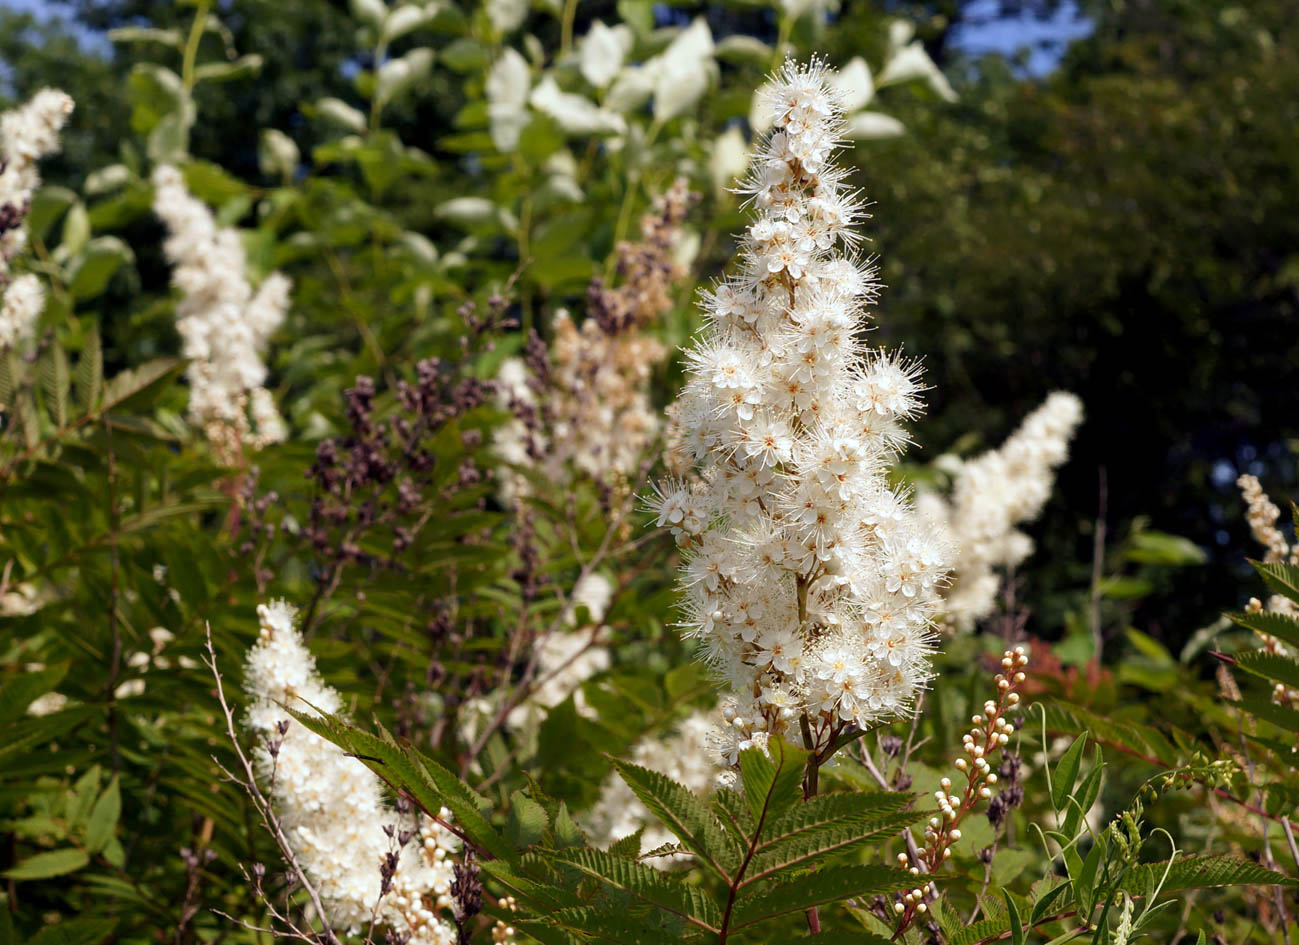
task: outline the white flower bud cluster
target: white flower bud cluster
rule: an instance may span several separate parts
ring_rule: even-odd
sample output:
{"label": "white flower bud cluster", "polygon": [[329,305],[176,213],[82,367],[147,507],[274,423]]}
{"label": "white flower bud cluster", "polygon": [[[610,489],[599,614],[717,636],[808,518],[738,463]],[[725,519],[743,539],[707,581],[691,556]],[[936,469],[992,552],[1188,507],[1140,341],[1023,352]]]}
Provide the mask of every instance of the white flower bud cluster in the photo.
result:
{"label": "white flower bud cluster", "polygon": [[[629,759],[632,763],[661,773],[702,796],[727,783],[728,772],[720,772],[714,762],[715,723],[711,712],[698,712],[684,720],[675,734],[664,739],[647,737],[635,745]],[[603,783],[599,800],[583,817],[582,825],[595,844],[602,847],[642,829],[642,850],[652,850],[675,841],[675,836],[655,818],[620,777],[612,773]],[[645,861],[651,866],[662,868],[689,862],[688,857],[666,856]]]}
{"label": "white flower bud cluster", "polygon": [[186,373],[190,386],[189,417],[201,426],[224,462],[232,462],[243,443],[258,448],[283,439],[287,431],[269,392],[263,388],[268,372],[262,356],[274,331],[281,325],[289,306],[290,280],[278,272],[268,275],[254,292],[248,278],[246,255],[237,229],[219,226],[207,206],[188,192],[179,169],[164,164],[154,171],[154,211],[169,228],[163,251],[175,267],[173,283],[183,294],[176,311],[184,356],[192,360]]}
{"label": "white flower bud cluster", "polygon": [[[1281,512],[1263,490],[1256,476],[1243,473],[1236,482],[1247,505],[1246,518],[1254,538],[1265,550],[1264,563],[1286,562],[1299,566],[1299,543],[1291,546],[1276,525]],[[1250,613],[1271,612],[1299,618],[1299,606],[1283,595],[1277,594],[1270,597],[1265,608],[1259,600],[1252,598],[1245,610]],[[1272,698],[1274,703],[1291,707],[1299,707],[1299,690],[1278,682],[1273,687]],[[1289,649],[1279,640],[1268,634],[1256,633],[1265,651],[1282,656],[1291,657]]]}
{"label": "white flower bud cluster", "polygon": [[999,449],[992,450],[966,462],[947,457],[955,463],[953,491],[949,500],[930,492],[919,497],[916,506],[927,519],[946,526],[959,547],[952,587],[946,592],[945,617],[957,629],[965,631],[994,611],[1001,580],[1000,569],[1017,566],[1033,552],[1032,540],[1016,527],[1037,518],[1048,499],[1054,482],[1054,471],[1067,459],[1069,443],[1083,415],[1082,401],[1070,392],[1054,392],[1032,413]]}
{"label": "white flower bud cluster", "polygon": [[26,214],[33,194],[40,184],[37,160],[58,152],[61,145],[59,134],[74,106],[73,100],[63,92],[47,88],[36,93],[26,104],[0,115],[0,349],[20,345],[31,338],[45,301],[44,287],[37,276],[29,273],[10,278],[9,262],[26,246],[27,233],[22,221]]}
{"label": "white flower bud cluster", "polygon": [[[451,908],[450,888],[458,840],[445,828],[420,813],[413,819],[396,813],[383,799],[380,780],[362,763],[295,721],[289,721],[282,704],[312,712],[308,703],[327,713],[340,711],[340,694],[323,682],[295,624],[296,611],[283,601],[259,606],[260,638],[247,655],[244,684],[252,702],[245,721],[258,738],[255,763],[296,859],[321,896],[331,924],[352,934],[367,930],[372,917],[414,945],[450,945],[456,941],[455,928],[442,918]],[[388,853],[400,846],[400,857],[387,894],[382,894],[380,866]]]}
{"label": "white flower bud cluster", "polygon": [[831,158],[840,141],[841,109],[822,63],[786,66],[769,87],[766,104],[773,117],[772,131],[758,150],[745,186],[757,215],[742,241],[742,271],[705,296],[705,333],[685,355],[690,378],[675,407],[681,467],[692,470],[689,479],[658,483],[651,507],[684,551],[685,628],[732,693],[726,704],[725,760],[733,765],[740,750],[777,734],[801,732],[808,748],[824,748],[846,728],[901,714],[927,679],[931,631],[951,553],[945,536],[917,518],[908,497],[888,484],[887,471],[908,439],[900,424],[920,412],[918,367],[899,356],[864,347],[858,336],[865,307],[876,293],[875,273],[851,256],[860,207]]}
{"label": "white flower bud cluster", "polygon": [[[953,762],[958,777],[965,776],[965,787],[955,789],[952,778],[943,777],[934,796],[938,809],[924,827],[924,846],[915,860],[906,852],[897,854],[899,865],[916,876],[934,874],[952,854],[952,846],[963,837],[959,824],[980,801],[990,800],[999,777],[989,760],[1009,743],[1017,728],[1006,716],[1022,701],[1017,688],[1026,681],[1029,658],[1024,646],[1017,646],[1003,653],[1000,672],[993,676],[998,698],[985,701],[982,712],[971,716],[971,727],[962,737],[962,754]],[[899,895],[893,905],[894,913],[900,917],[898,932],[902,932],[927,911],[926,899],[937,896],[935,884],[931,882]]]}

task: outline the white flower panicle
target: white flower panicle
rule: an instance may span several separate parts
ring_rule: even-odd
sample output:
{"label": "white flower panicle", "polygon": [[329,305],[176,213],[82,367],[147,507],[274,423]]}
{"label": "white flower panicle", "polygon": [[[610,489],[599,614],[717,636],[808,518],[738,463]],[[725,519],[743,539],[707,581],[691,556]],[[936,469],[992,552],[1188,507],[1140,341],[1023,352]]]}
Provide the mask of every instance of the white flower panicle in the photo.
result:
{"label": "white flower panicle", "polygon": [[[57,153],[61,146],[59,134],[74,106],[73,100],[63,92],[47,88],[38,92],[24,105],[0,115],[0,209],[6,208],[20,220],[26,213],[32,196],[40,183],[37,161],[41,158]],[[6,262],[25,246],[26,233],[20,226],[0,227],[0,274],[6,270]]]}
{"label": "white flower panicle", "polygon": [[831,156],[839,145],[841,109],[821,62],[808,66],[787,65],[772,84],[766,104],[774,119],[743,189],[757,214],[743,239],[741,272],[706,295],[703,303],[708,325],[685,357],[690,378],[673,411],[678,441],[675,468],[687,470],[685,478],[658,483],[651,505],[661,525],[671,526],[683,551],[684,627],[730,690],[720,753],[733,765],[740,750],[779,734],[819,751],[845,730],[904,712],[928,677],[932,622],[951,552],[944,534],[918,519],[907,496],[890,485],[886,473],[908,438],[900,423],[919,414],[921,388],[917,363],[866,345],[859,339],[860,322],[877,289],[874,271],[855,258],[853,225],[865,215]]}
{"label": "white flower panicle", "polygon": [[270,338],[282,322],[289,306],[290,280],[278,272],[268,275],[254,292],[248,278],[246,256],[237,230],[219,226],[207,206],[188,192],[179,169],[165,165],[154,170],[154,210],[170,231],[163,250],[175,267],[173,282],[183,296],[176,309],[184,356],[192,360],[186,373],[190,386],[189,417],[202,426],[223,460],[232,462],[243,443],[259,448],[284,438],[286,430],[269,392],[263,388],[268,371],[262,357]]}
{"label": "white flower panicle", "polygon": [[1069,444],[1083,416],[1082,400],[1068,392],[1054,392],[1032,413],[998,450],[990,450],[967,462],[953,459],[954,484],[950,500],[931,493],[922,495],[917,503],[922,516],[949,529],[959,549],[952,588],[946,592],[945,615],[951,626],[965,631],[994,611],[1001,578],[997,569],[1017,566],[1033,552],[1032,540],[1016,527],[1037,518],[1049,498],[1056,469],[1067,459]]}
{"label": "white flower panicle", "polygon": [[[289,719],[283,705],[311,713],[311,705],[330,714],[341,709],[340,695],[323,682],[295,624],[296,611],[282,601],[259,606],[260,636],[245,660],[245,687],[252,702],[245,723],[257,735],[256,765],[297,861],[320,894],[331,924],[352,934],[367,930],[373,914],[378,922],[414,945],[450,945],[456,941],[455,928],[439,916],[451,908],[450,887],[458,841],[450,832],[422,814],[400,815],[384,801],[379,779],[357,759],[346,756],[338,747]],[[382,893],[380,866],[388,853],[399,849],[399,860],[387,894]]]}
{"label": "white flower panicle", "polygon": [[37,160],[58,152],[61,145],[59,134],[74,106],[73,100],[61,91],[44,88],[19,108],[0,114],[0,349],[17,346],[31,339],[45,300],[45,290],[38,277],[32,274],[10,277],[10,261],[25,247],[27,235],[23,224],[33,194],[40,184]]}
{"label": "white flower panicle", "polygon": [[[586,316],[579,325],[564,309],[555,315],[549,351],[531,350],[527,364],[518,358],[505,361],[498,376],[502,405],[517,415],[496,434],[497,453],[506,463],[533,468],[551,482],[566,483],[577,473],[620,486],[637,472],[659,432],[659,417],[652,406],[648,390],[653,369],[667,357],[667,347],[642,330],[672,308],[672,288],[686,272],[675,257],[683,242],[682,223],[693,198],[682,178],[657,199],[640,221],[640,241],[621,241],[616,248],[618,285],[612,288],[597,278],[588,286]],[[530,485],[522,475],[502,474],[508,499],[529,495]]]}

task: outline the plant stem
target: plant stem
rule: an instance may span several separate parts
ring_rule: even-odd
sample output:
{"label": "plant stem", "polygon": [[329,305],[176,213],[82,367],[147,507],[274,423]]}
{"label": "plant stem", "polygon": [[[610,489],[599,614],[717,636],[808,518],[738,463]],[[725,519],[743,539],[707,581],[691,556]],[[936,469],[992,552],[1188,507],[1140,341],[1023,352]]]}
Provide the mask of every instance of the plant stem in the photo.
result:
{"label": "plant stem", "polygon": [[572,47],[574,23],[577,5],[577,0],[567,0],[562,12],[561,29],[561,56],[568,53]]}
{"label": "plant stem", "polygon": [[195,82],[194,72],[198,50],[205,27],[211,0],[199,0],[196,11],[194,20],[189,33],[183,55],[182,72],[182,87],[187,94],[192,92]]}

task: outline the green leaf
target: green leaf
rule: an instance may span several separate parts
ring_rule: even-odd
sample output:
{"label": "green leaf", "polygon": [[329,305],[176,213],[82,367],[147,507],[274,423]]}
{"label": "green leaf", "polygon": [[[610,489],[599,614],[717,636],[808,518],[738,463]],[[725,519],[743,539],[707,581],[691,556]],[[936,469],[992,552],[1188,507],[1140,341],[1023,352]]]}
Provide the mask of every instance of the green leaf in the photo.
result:
{"label": "green leaf", "polygon": [[96,945],[106,939],[113,931],[118,923],[112,919],[77,918],[63,921],[44,927],[27,940],[26,945]]}
{"label": "green leaf", "polygon": [[72,296],[79,301],[96,297],[102,293],[115,273],[123,266],[134,262],[134,254],[128,245],[115,236],[101,236],[89,241],[70,265],[67,278]]}
{"label": "green leaf", "polygon": [[1058,812],[1063,811],[1067,800],[1072,793],[1079,771],[1083,752],[1088,736],[1084,733],[1077,737],[1058,762],[1052,772],[1048,766],[1048,776],[1053,807]]}
{"label": "green leaf", "polygon": [[197,66],[194,71],[194,78],[196,82],[208,81],[225,82],[255,76],[262,70],[263,58],[257,54],[247,54],[229,62],[213,62]]}
{"label": "green leaf", "polygon": [[663,872],[635,861],[614,856],[595,850],[560,851],[554,855],[555,859],[638,899],[678,915],[706,931],[716,932],[720,927],[722,918],[720,909],[701,889],[684,883],[673,874]]}
{"label": "green leaf", "polygon": [[1173,566],[1188,566],[1202,564],[1208,559],[1205,552],[1193,542],[1184,537],[1156,531],[1141,531],[1133,535],[1126,543],[1123,556],[1126,560],[1139,563]]}
{"label": "green leaf", "polygon": [[754,823],[761,825],[780,816],[801,799],[801,784],[808,754],[788,744],[777,736],[768,743],[769,754],[758,748],[750,748],[740,753],[740,763],[745,798]]}
{"label": "green leaf", "polygon": [[516,790],[511,796],[511,802],[507,819],[506,836],[516,847],[528,847],[538,842],[544,834],[550,824],[547,815],[541,804],[526,795],[521,791]]}
{"label": "green leaf", "polygon": [[155,400],[170,382],[176,379],[184,369],[185,361],[173,358],[162,358],[147,362],[134,369],[123,370],[109,380],[105,388],[101,410],[106,411],[133,409],[141,410]]}
{"label": "green leaf", "polygon": [[[1227,855],[1199,855],[1177,858],[1168,869],[1168,861],[1140,865],[1132,869],[1121,888],[1135,897],[1151,896],[1157,888],[1162,893],[1219,886],[1299,886],[1299,881],[1284,874],[1267,869],[1246,859]],[[1167,868],[1169,873],[1162,887],[1157,887]]]}
{"label": "green leaf", "polygon": [[906,871],[889,867],[871,865],[837,867],[810,872],[741,901],[735,910],[731,927],[736,930],[788,913],[805,911],[810,908],[855,897],[868,898],[872,896],[909,888],[917,884],[915,878]]}
{"label": "green leaf", "polygon": [[48,230],[69,208],[78,203],[78,196],[72,191],[63,187],[48,185],[42,187],[33,195],[26,221],[30,239],[35,240],[43,240]]}
{"label": "green leaf", "polygon": [[97,853],[104,849],[112,838],[121,812],[121,801],[118,775],[114,775],[105,789],[96,801],[91,812],[86,835],[86,848],[91,853]]}
{"label": "green leaf", "polygon": [[798,805],[784,817],[773,823],[756,850],[748,872],[750,880],[789,866],[803,866],[819,858],[899,832],[902,828],[925,818],[925,812],[899,810],[914,799],[912,795],[875,793],[823,795]]}
{"label": "green leaf", "polygon": [[1247,672],[1272,681],[1282,683],[1291,688],[1299,688],[1299,662],[1285,656],[1260,650],[1237,654],[1235,658],[1236,665]]}
{"label": "green leaf", "polygon": [[1034,927],[1045,918],[1052,904],[1059,900],[1064,893],[1072,888],[1072,883],[1064,882],[1055,886],[1038,898],[1033,907],[1029,921],[1030,927]]}
{"label": "green leaf", "polygon": [[647,917],[631,916],[604,908],[575,907],[548,914],[546,921],[526,920],[515,922],[516,926],[545,945],[554,942],[577,942],[562,929],[568,928],[595,937],[579,939],[584,942],[614,943],[618,945],[677,945],[682,941],[678,927],[665,927],[658,919],[667,917],[660,914]]}
{"label": "green leaf", "polygon": [[[580,906],[583,901],[574,894],[574,890],[552,883],[544,883],[521,873],[511,864],[499,859],[481,863],[481,869],[517,899],[520,904],[535,912],[551,913],[559,909]],[[525,864],[536,858],[530,854],[520,858]]]}
{"label": "green leaf", "polygon": [[553,832],[556,846],[560,848],[582,847],[586,841],[584,834],[570,815],[566,803],[561,801],[556,815]]}
{"label": "green leaf", "polygon": [[16,880],[25,880],[46,879],[76,871],[86,866],[89,862],[89,857],[84,851],[71,848],[66,848],[36,854],[17,864],[0,875]]}
{"label": "green leaf", "polygon": [[103,360],[101,340],[97,325],[92,325],[86,333],[76,373],[76,393],[82,409],[89,412],[96,408],[103,389]]}
{"label": "green leaf", "polygon": [[1090,915],[1095,904],[1094,895],[1100,868],[1108,849],[1108,832],[1101,832],[1085,858],[1077,876],[1073,877],[1076,897],[1081,906],[1082,915]]}
{"label": "green leaf", "polygon": [[1077,792],[1073,794],[1062,822],[1060,833],[1065,836],[1067,842],[1076,836],[1083,819],[1095,802],[1100,790],[1103,773],[1103,766],[1100,761],[1098,749],[1098,761],[1088,773]]}
{"label": "green leaf", "polygon": [[1299,732],[1299,710],[1272,702],[1268,696],[1250,695],[1230,703],[1240,707],[1257,718],[1278,726],[1287,732]]}
{"label": "green leaf", "polygon": [[1023,925],[1017,905],[1007,890],[1003,889],[1002,893],[1007,909],[1012,945],[1024,945],[1025,938]]}
{"label": "green leaf", "polygon": [[646,807],[691,850],[699,855],[702,861],[725,879],[730,879],[739,864],[742,850],[733,837],[724,831],[712,813],[689,789],[657,772],[612,758],[617,772]]}
{"label": "green leaf", "polygon": [[1299,603],[1299,567],[1282,562],[1267,563],[1255,561],[1250,561],[1269,588],[1293,601]]}
{"label": "green leaf", "polygon": [[981,920],[960,930],[946,940],[946,945],[975,945],[982,942],[991,941],[1005,934],[1008,930],[1008,922],[1006,918],[993,918]]}
{"label": "green leaf", "polygon": [[2,770],[5,756],[18,754],[39,746],[57,737],[92,715],[94,709],[84,706],[76,706],[49,715],[21,720],[0,731],[0,770]]}
{"label": "green leaf", "polygon": [[41,380],[46,400],[46,405],[56,425],[61,428],[68,424],[68,396],[70,389],[70,374],[66,354],[61,345],[55,342],[41,362]]}
{"label": "green leaf", "polygon": [[1179,762],[1180,754],[1164,735],[1152,727],[1126,721],[1112,721],[1078,706],[1062,702],[1057,702],[1046,705],[1047,730],[1053,733],[1087,734],[1094,740],[1139,757],[1150,759],[1152,763],[1168,767],[1176,766]]}
{"label": "green leaf", "polygon": [[1283,562],[1250,562],[1269,588],[1299,604],[1299,567]]}
{"label": "green leaf", "polygon": [[611,855],[634,859],[638,857],[640,853],[644,828],[641,828],[630,834],[611,843],[605,851]]}
{"label": "green leaf", "polygon": [[1288,615],[1271,611],[1261,611],[1257,613],[1231,613],[1225,614],[1229,619],[1240,626],[1275,638],[1289,645],[1299,647],[1299,621]]}
{"label": "green leaf", "polygon": [[514,848],[491,825],[481,812],[488,805],[485,800],[441,765],[407,746],[399,745],[381,725],[376,736],[337,716],[312,714],[288,708],[291,715],[310,730],[358,758],[396,791],[406,796],[432,817],[443,805],[450,810],[458,827],[475,843],[493,856],[508,859],[514,855]]}

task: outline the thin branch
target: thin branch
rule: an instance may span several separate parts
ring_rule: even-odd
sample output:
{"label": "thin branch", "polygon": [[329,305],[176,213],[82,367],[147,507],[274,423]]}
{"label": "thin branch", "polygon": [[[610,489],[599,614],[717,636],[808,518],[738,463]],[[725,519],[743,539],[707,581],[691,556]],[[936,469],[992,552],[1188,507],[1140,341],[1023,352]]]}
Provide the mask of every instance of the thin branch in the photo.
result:
{"label": "thin branch", "polygon": [[295,854],[272,807],[258,785],[254,768],[240,745],[235,728],[233,712],[226,698],[211,635],[210,625],[206,626],[206,655],[202,658],[213,674],[216,685],[216,692],[225,720],[227,733],[244,773],[244,778],[234,777],[214,755],[213,760],[229,779],[244,788],[253,801],[264,823],[296,877],[308,895],[322,925],[327,941],[338,942],[339,938],[332,929],[320,895],[298,862]]}

